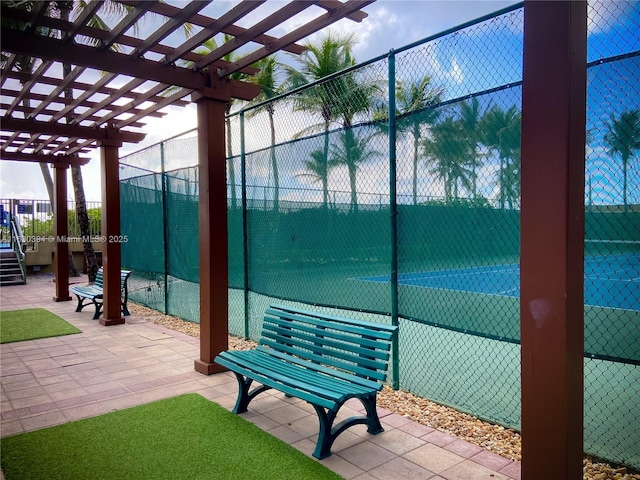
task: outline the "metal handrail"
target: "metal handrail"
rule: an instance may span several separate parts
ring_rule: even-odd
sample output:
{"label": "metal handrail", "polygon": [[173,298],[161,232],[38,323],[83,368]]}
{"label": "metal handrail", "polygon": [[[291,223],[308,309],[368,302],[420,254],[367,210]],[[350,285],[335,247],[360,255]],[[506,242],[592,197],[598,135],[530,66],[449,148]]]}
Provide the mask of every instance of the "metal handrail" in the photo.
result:
{"label": "metal handrail", "polygon": [[10,222],[11,226],[11,244],[13,249],[19,256],[22,261],[26,255],[23,250],[24,240],[20,227],[17,223],[13,217],[12,217]]}

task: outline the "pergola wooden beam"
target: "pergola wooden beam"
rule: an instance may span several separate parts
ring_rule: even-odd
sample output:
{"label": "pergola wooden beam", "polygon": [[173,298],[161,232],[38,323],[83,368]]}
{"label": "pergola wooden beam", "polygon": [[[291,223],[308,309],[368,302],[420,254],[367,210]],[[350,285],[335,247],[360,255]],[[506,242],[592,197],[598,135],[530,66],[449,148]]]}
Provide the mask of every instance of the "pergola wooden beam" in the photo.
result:
{"label": "pergola wooden beam", "polygon": [[186,68],[175,66],[166,66],[154,61],[108,50],[99,50],[91,46],[76,44],[69,44],[57,39],[46,37],[30,35],[21,31],[3,28],[0,34],[0,40],[3,50],[18,54],[55,60],[74,65],[78,65],[150,80],[169,85],[175,85],[195,90],[205,86],[205,80],[203,75]]}
{"label": "pergola wooden beam", "polygon": [[[89,101],[84,103],[80,103],[94,94],[101,94],[116,98],[121,98],[138,99],[143,95],[141,92],[133,91],[122,92],[121,89],[104,86],[114,79],[118,75],[115,73],[109,73],[98,78],[95,84],[90,84],[76,81],[68,83],[67,87],[86,92],[73,100],[58,96],[53,102],[58,103],[75,106],[86,106],[90,107],[96,104]],[[29,81],[37,79],[38,83],[45,85],[57,86],[60,80],[55,78],[42,75],[38,77],[34,74],[13,71],[7,74],[7,78],[14,78],[23,84]],[[31,92],[27,92],[22,98],[29,98],[41,100],[47,97],[43,95]],[[2,88],[2,94],[13,97],[17,94],[15,89]],[[162,100],[160,96],[146,99],[151,101]],[[177,102],[176,106],[186,106],[189,102]]]}
{"label": "pergola wooden beam", "polygon": [[[10,115],[15,107],[23,102],[24,96],[30,92],[31,88],[35,82],[37,82],[38,77],[42,75],[50,66],[50,61],[43,61],[38,67],[30,79],[26,80],[22,82],[22,89],[18,94],[14,96],[10,106],[4,116]],[[2,29],[0,33],[3,31],[6,29]]]}
{"label": "pergola wooden beam", "polygon": [[88,164],[91,158],[83,158],[75,156],[54,155],[50,155],[39,153],[34,153],[12,152],[2,151],[0,154],[0,160],[21,161],[43,163],[49,163],[55,165],[80,166]]}
{"label": "pergola wooden beam", "polygon": [[13,118],[5,118],[2,122],[2,130],[8,130],[19,131],[29,133],[35,133],[71,137],[77,137],[98,140],[117,139],[123,142],[137,143],[141,141],[145,138],[146,134],[142,133],[123,131],[117,131],[101,128],[94,128],[75,125],[70,125]]}

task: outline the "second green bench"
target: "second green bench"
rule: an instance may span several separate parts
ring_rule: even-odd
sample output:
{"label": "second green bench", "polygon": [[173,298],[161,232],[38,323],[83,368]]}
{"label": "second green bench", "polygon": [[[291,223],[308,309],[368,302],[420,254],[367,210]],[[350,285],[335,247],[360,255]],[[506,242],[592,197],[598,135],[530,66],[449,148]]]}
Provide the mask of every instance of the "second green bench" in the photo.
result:
{"label": "second green bench", "polygon": [[[101,266],[97,273],[96,278],[93,284],[84,286],[75,285],[69,288],[70,293],[76,294],[78,301],[76,312],[80,312],[86,306],[92,304],[95,306],[94,320],[99,318],[102,312],[103,300],[103,269]],[[127,307],[128,293],[127,281],[132,271],[121,270],[121,298],[122,312],[125,317],[130,314]]]}

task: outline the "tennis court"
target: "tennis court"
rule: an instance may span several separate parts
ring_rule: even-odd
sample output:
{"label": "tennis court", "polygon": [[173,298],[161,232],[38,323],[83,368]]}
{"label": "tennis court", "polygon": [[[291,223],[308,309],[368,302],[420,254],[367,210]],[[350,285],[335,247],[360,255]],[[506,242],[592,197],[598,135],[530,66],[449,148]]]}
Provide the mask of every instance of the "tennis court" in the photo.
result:
{"label": "tennis court", "polygon": [[[585,270],[584,291],[585,305],[640,311],[640,251],[624,254],[592,256],[585,258]],[[520,294],[519,264],[501,265],[398,274],[398,285],[403,285],[446,290],[512,297],[518,298]],[[387,275],[360,277],[356,279],[363,281],[388,283],[391,277]]]}

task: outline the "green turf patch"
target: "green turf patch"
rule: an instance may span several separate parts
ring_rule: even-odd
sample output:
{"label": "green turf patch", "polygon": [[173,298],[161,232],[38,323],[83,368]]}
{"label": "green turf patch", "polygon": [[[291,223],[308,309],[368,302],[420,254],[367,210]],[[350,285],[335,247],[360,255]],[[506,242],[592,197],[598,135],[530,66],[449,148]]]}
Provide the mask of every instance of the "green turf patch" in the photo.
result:
{"label": "green turf patch", "polygon": [[6,480],[99,480],[191,479],[258,480],[309,480],[318,479],[337,480],[342,478],[319,463],[244,419],[197,394],[188,394],[120,411],[1,439],[0,443],[2,454],[0,461]]}
{"label": "green turf patch", "polygon": [[58,316],[45,309],[39,308],[10,311],[0,311],[0,343],[6,343],[72,334],[82,332]]}

